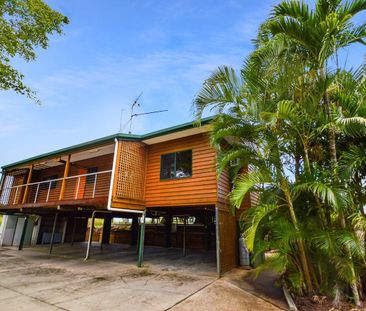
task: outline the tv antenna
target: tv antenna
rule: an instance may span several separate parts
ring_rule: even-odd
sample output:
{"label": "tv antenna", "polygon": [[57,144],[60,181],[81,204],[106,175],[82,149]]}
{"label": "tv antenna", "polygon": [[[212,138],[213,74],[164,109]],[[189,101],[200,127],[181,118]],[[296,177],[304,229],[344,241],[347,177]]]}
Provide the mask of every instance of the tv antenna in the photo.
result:
{"label": "tv antenna", "polygon": [[129,124],[129,134],[131,134],[132,127],[132,123],[135,117],[145,115],[160,113],[169,111],[167,110],[159,110],[142,113],[134,113],[134,109],[137,107],[141,107],[140,103],[139,101],[143,93],[142,91],[138,96],[133,102],[130,109],[130,118],[123,127],[122,124],[122,116],[124,109],[121,110],[120,133],[121,132],[122,132],[127,125]]}

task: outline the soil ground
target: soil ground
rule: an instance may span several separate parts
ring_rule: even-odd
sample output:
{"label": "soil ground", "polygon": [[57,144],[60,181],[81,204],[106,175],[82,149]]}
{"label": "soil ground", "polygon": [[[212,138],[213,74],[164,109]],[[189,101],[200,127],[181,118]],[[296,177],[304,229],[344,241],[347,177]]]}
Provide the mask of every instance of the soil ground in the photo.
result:
{"label": "soil ground", "polygon": [[305,297],[298,297],[296,300],[296,304],[298,308],[299,311],[348,311],[352,310],[357,311],[363,310],[361,311],[366,311],[366,308],[360,309],[355,308],[352,304],[345,302],[344,302],[340,305],[338,309],[336,309],[333,307],[331,298],[325,296],[321,297],[316,296],[316,297],[311,298]]}

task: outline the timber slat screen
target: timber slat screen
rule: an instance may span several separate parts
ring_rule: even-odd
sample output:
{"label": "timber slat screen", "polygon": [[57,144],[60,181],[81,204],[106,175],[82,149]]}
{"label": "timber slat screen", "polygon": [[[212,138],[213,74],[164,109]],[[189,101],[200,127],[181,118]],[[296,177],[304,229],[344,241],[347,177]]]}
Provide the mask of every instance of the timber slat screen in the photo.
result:
{"label": "timber slat screen", "polygon": [[[61,200],[69,200],[91,199],[101,197],[107,197],[108,195],[111,177],[111,170],[104,171],[61,178],[56,178],[43,181],[26,184],[19,183],[19,179],[24,181],[26,175],[21,179],[17,175],[12,178],[7,178],[6,182],[1,193],[0,202],[3,205],[14,205],[32,203],[42,203],[53,202]],[[65,180],[65,190],[61,199],[60,196],[63,180]],[[28,187],[28,194],[26,198],[23,197],[26,187]]]}
{"label": "timber slat screen", "polygon": [[120,143],[120,159],[118,165],[118,174],[116,190],[116,196],[120,198],[126,198],[138,200],[144,200],[145,180],[146,154],[145,146],[143,144],[136,142],[128,142],[124,141]]}

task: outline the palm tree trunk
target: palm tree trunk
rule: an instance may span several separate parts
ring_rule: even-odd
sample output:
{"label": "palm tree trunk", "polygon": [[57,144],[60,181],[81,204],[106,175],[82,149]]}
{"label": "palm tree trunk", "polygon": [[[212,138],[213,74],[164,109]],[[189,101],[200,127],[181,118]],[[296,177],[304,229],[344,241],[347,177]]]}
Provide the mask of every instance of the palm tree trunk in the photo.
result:
{"label": "palm tree trunk", "polygon": [[[320,217],[323,223],[324,228],[326,227],[327,223],[327,218],[325,213],[323,209],[320,201],[318,197],[316,196],[314,196],[317,208],[320,215]],[[303,146],[304,150],[304,162],[305,170],[307,173],[307,174],[311,175],[311,169],[308,150],[307,144],[306,146],[304,142]]]}
{"label": "palm tree trunk", "polygon": [[[335,170],[336,169],[337,161],[336,138],[335,131],[332,125],[328,130],[329,148],[330,158],[333,170]],[[323,98],[327,116],[329,121],[331,117],[331,109],[330,105],[329,94],[327,90],[325,90],[324,97],[325,98]]]}
{"label": "palm tree trunk", "polygon": [[[308,292],[313,292],[313,287],[310,274],[310,272],[304,243],[301,239],[298,243],[299,250],[300,254],[300,258],[304,275],[305,282]],[[287,183],[283,177],[282,176],[281,187],[285,195],[287,205],[288,205],[289,210],[292,222],[294,226],[296,231],[299,232],[299,228],[297,219],[292,201],[290,194],[290,190]]]}
{"label": "palm tree trunk", "polygon": [[309,157],[308,150],[307,146],[304,145],[304,162],[305,170],[310,176],[311,172]]}
{"label": "palm tree trunk", "polygon": [[341,296],[341,291],[339,283],[337,282],[334,289],[334,298],[332,303],[334,308],[338,310],[339,306],[340,306],[341,298],[342,294]]}
{"label": "palm tree trunk", "polygon": [[[356,281],[355,281],[351,283],[351,288],[354,300],[355,300],[355,305],[358,307],[362,307],[362,302],[361,302],[359,294],[357,285]],[[354,268],[352,272],[354,273]]]}
{"label": "palm tree trunk", "polygon": [[[333,179],[336,184],[338,180],[337,167],[338,162],[337,158],[336,137],[334,127],[330,126],[328,131],[329,145],[329,151],[331,163]],[[355,302],[356,306],[362,306],[360,299],[357,286],[356,277],[356,273],[352,262],[351,268],[351,272],[353,276],[353,280],[350,285]],[[330,105],[329,94],[327,90],[325,90],[324,97],[323,99],[327,115],[329,120],[331,119],[331,109]],[[342,228],[345,229],[346,227],[346,223],[345,218],[342,212],[339,212],[339,220]],[[352,259],[351,251],[346,246],[348,255]],[[323,70],[322,73],[325,77],[325,70]]]}
{"label": "palm tree trunk", "polygon": [[300,162],[301,156],[300,145],[297,140],[296,144],[295,159],[295,180],[298,181],[299,181],[300,173]]}
{"label": "palm tree trunk", "polygon": [[[298,221],[296,215],[291,196],[290,188],[287,180],[284,176],[283,171],[283,167],[278,150],[279,150],[278,145],[276,145],[274,154],[277,154],[277,161],[278,165],[276,167],[277,175],[279,179],[280,187],[284,194],[287,205],[289,209],[291,220],[296,232],[300,232]],[[313,285],[311,280],[311,276],[306,252],[304,243],[301,239],[298,242],[300,257],[302,268],[304,274],[305,284],[308,292],[313,292]],[[277,121],[277,129],[281,126]]]}

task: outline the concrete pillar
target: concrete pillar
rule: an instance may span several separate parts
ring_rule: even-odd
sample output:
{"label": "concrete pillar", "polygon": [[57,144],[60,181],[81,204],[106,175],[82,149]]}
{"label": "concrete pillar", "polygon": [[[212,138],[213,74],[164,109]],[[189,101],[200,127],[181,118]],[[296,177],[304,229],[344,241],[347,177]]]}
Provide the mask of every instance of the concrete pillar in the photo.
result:
{"label": "concrete pillar", "polygon": [[171,241],[172,223],[172,216],[170,215],[168,215],[164,217],[165,221],[165,246],[166,248],[170,248],[171,246]]}
{"label": "concrete pillar", "polygon": [[130,245],[137,245],[138,235],[139,227],[138,220],[138,216],[134,216],[132,217],[131,232],[131,241]]}
{"label": "concrete pillar", "polygon": [[112,218],[113,217],[107,216],[104,219],[103,227],[102,238],[102,244],[109,244],[111,228]]}

